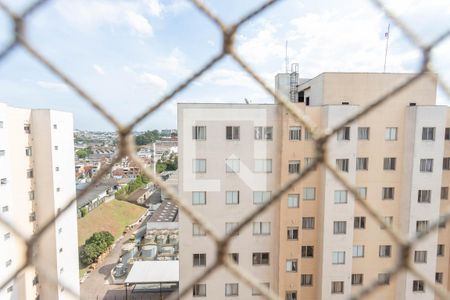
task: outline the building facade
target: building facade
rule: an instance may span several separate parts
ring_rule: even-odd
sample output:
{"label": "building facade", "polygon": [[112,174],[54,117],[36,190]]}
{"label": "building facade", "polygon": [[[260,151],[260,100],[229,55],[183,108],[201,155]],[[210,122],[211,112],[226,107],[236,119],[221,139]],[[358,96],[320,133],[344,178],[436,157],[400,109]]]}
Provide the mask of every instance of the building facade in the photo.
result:
{"label": "building facade", "polygon": [[[403,273],[391,278],[384,272],[397,261],[398,247],[386,232],[385,226],[395,226],[403,236],[412,237],[428,228],[449,207],[448,190],[450,183],[450,107],[436,104],[436,78],[431,73],[395,95],[387,102],[341,130],[327,142],[328,158],[349,181],[357,186],[360,196],[382,213],[386,224],[381,226],[355,201],[350,193],[321,165],[299,183],[295,184],[281,199],[233,238],[230,250],[239,259],[238,264],[284,299],[346,299],[365,285],[377,280],[381,286],[372,299],[436,299],[433,291],[414,275]],[[311,135],[282,106],[261,104],[178,104],[178,123],[180,155],[180,195],[198,212],[205,216],[215,230],[224,234],[274,192],[284,185],[314,160],[315,150]],[[277,92],[287,97],[322,128],[334,127],[415,74],[382,73],[324,73],[312,79],[299,79],[297,74],[277,74],[275,85]],[[450,250],[450,226],[443,225],[416,245],[411,254],[411,262],[431,280],[449,290]],[[215,246],[193,222],[180,211],[180,290],[215,259]],[[233,296],[243,299],[256,299],[260,296],[222,269],[195,286],[190,297],[205,296],[209,299],[224,299]]]}
{"label": "building facade", "polygon": [[[0,195],[1,217],[9,222],[24,238],[29,238],[57,214],[75,195],[73,132],[73,121],[70,113],[39,109],[33,110],[10,107],[0,103]],[[74,293],[79,294],[77,229],[76,202],[68,210],[55,221],[41,236],[32,249],[33,265],[22,272],[0,292],[0,299],[70,299],[74,298],[57,283],[62,283]],[[25,262],[26,248],[20,237],[7,227],[0,225],[0,281],[6,280],[13,272]]]}

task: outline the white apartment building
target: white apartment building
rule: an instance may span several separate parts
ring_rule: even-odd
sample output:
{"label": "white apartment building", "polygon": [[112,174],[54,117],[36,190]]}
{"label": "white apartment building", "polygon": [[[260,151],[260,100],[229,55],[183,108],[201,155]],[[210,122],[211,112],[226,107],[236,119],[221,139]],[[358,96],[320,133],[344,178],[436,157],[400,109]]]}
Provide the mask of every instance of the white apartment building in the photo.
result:
{"label": "white apartment building", "polygon": [[[43,109],[28,109],[16,108],[0,103],[0,215],[24,236],[28,239],[40,228],[56,215],[59,209],[65,206],[75,194],[73,131],[73,114]],[[78,299],[70,295],[59,283],[62,283],[72,291],[79,295],[77,225],[76,202],[44,232],[33,249],[33,266],[27,268],[0,291],[0,299]],[[25,262],[26,247],[18,236],[4,225],[0,225],[0,282],[4,281]]]}
{"label": "white apartment building", "polygon": [[[322,166],[317,168],[301,182],[297,183],[275,204],[234,237],[230,250],[239,260],[239,264],[282,298],[287,300],[308,299],[346,299],[365,285],[377,279],[381,287],[368,299],[435,299],[434,293],[423,281],[408,273],[391,278],[384,272],[397,261],[398,247],[386,233],[385,226],[394,226],[405,236],[411,237],[424,230],[449,207],[450,165],[450,108],[436,104],[436,77],[429,74],[393,97],[386,103],[339,131],[327,144],[328,158],[347,179],[358,187],[361,196],[372,204],[384,217],[386,225],[381,227],[353,198],[349,192]],[[258,204],[302,171],[315,158],[315,147],[310,135],[282,106],[274,104],[183,104],[178,105],[180,195],[210,222],[217,231],[223,233],[256,208]],[[322,128],[333,127],[409,78],[414,74],[370,73],[323,73],[312,79],[299,79],[297,72],[276,75],[276,91],[287,96],[299,110],[305,113]],[[193,222],[180,211],[180,290],[215,260],[214,245]],[[431,280],[449,290],[450,250],[450,226],[442,226],[418,244],[411,253],[411,262]],[[261,297],[222,269],[196,285],[190,294],[190,298],[205,297],[209,299],[257,299]]]}

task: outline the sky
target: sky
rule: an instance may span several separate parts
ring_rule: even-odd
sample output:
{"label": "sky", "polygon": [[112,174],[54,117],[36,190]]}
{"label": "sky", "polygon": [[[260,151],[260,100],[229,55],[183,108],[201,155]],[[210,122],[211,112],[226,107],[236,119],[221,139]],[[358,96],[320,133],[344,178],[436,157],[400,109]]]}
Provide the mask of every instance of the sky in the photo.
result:
{"label": "sky", "polygon": [[[27,38],[40,52],[97,100],[122,123],[128,122],[199,68],[212,57],[221,51],[221,32],[187,0],[51,0],[27,20]],[[385,33],[390,22],[390,33],[387,72],[417,72],[421,62],[421,53],[405,37],[397,26],[368,0],[319,0],[313,1],[283,0],[244,25],[236,35],[236,48],[241,57],[273,87],[275,74],[285,71],[285,45],[288,40],[288,55],[290,63],[299,63],[300,78],[311,78],[323,72],[382,72],[386,42]],[[0,101],[16,107],[47,108],[72,112],[74,116],[75,128],[85,130],[114,130],[112,126],[80,97],[21,48],[18,48],[0,63]],[[245,97],[253,103],[270,103],[274,101],[231,58],[226,58],[137,127],[138,130],[176,128],[176,103],[181,102],[244,102]],[[427,43],[431,41],[450,28],[450,6],[447,0],[391,0],[387,6]],[[227,23],[230,24],[263,2],[254,0],[203,1]],[[438,75],[450,84],[450,37],[431,53]],[[5,14],[0,11],[0,50],[12,39],[12,24]],[[26,0],[1,0],[18,13],[32,1]],[[450,100],[438,89],[438,103],[450,105]]]}

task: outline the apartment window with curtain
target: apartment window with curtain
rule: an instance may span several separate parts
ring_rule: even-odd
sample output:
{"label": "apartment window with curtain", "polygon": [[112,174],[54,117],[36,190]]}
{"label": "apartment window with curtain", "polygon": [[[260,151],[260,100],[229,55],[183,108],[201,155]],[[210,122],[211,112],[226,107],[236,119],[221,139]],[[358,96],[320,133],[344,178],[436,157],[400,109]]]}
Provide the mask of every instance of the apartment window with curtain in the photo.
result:
{"label": "apartment window with curtain", "polygon": [[204,229],[202,229],[200,225],[196,223],[193,223],[192,226],[192,235],[195,236],[206,236],[206,233]]}
{"label": "apartment window with curtain", "polygon": [[378,276],[378,284],[381,285],[389,285],[390,283],[390,274],[386,273],[379,273]]}
{"label": "apartment window with curtain", "polygon": [[289,174],[296,174],[300,173],[300,161],[298,160],[290,160],[288,164],[288,170]]}
{"label": "apartment window with curtain", "polygon": [[368,127],[359,127],[358,130],[358,140],[369,140],[370,128]]}
{"label": "apartment window with curtain", "polygon": [[239,198],[240,194],[239,191],[226,191],[226,202],[224,202],[228,205],[235,205],[239,204],[240,196]]}
{"label": "apartment window with curtain", "polygon": [[362,285],[363,283],[363,274],[352,274],[352,276],[351,281],[352,285]]}
{"label": "apartment window with curtain", "polygon": [[336,168],[340,171],[344,172],[348,172],[349,170],[349,159],[336,159]]}
{"label": "apartment window with curtain", "polygon": [[333,232],[335,235],[338,234],[346,234],[346,221],[334,221],[333,224]]}
{"label": "apartment window with curtain", "polygon": [[449,188],[447,187],[441,187],[440,199],[443,200],[447,200],[448,198],[448,196],[449,192],[448,194]]}
{"label": "apartment window with curtain", "polygon": [[420,172],[432,172],[433,170],[433,159],[420,159]]}
{"label": "apartment window with curtain", "polygon": [[345,264],[345,251],[333,251],[332,254],[332,264]]}
{"label": "apartment window with curtain", "polygon": [[441,272],[436,272],[435,277],[435,282],[441,284],[443,283],[443,273]]}
{"label": "apartment window with curtain", "polygon": [[425,292],[425,284],[423,280],[413,280],[413,289],[412,287],[413,292]]}
{"label": "apartment window with curtain", "polygon": [[382,199],[385,200],[393,200],[394,198],[394,187],[383,187],[382,190]]}
{"label": "apartment window with curtain", "polygon": [[[264,286],[265,289],[269,290],[270,288],[270,283],[268,282],[263,282],[259,284],[263,286]],[[253,296],[262,295],[256,288],[252,288],[252,294]]]}
{"label": "apartment window with curtain", "polygon": [[255,172],[258,173],[271,173],[272,171],[272,160],[270,159],[255,159]]}
{"label": "apartment window with curtain", "polygon": [[253,235],[255,236],[266,235],[270,235],[271,233],[271,223],[269,222],[253,222]]}
{"label": "apartment window with curtain", "polygon": [[420,221],[416,221],[416,232],[419,233],[423,233],[428,232],[429,222],[430,221],[424,220],[418,220]]}
{"label": "apartment window with curtain", "polygon": [[353,253],[353,257],[357,258],[364,257],[364,252],[365,248],[364,245],[353,245],[352,251]]}
{"label": "apartment window with curtain", "polygon": [[[316,158],[312,157],[305,157],[304,162],[305,168],[307,168],[311,166],[315,162]],[[316,168],[317,167],[314,167],[314,171]]]}
{"label": "apartment window with curtain", "polygon": [[296,140],[299,141],[301,140],[301,127],[293,126],[291,127],[289,127],[289,140],[294,141]]}
{"label": "apartment window with curtain", "polygon": [[427,261],[427,251],[414,251],[414,262],[417,263],[426,263]]}
{"label": "apartment window with curtain", "polygon": [[433,127],[423,127],[422,130],[422,140],[433,141],[435,140],[435,128]]}
{"label": "apartment window with curtain", "polygon": [[287,230],[287,239],[290,240],[298,240],[298,227],[288,227]]}
{"label": "apartment window with curtain", "polygon": [[382,225],[380,225],[380,229],[384,229],[389,228],[392,226],[393,222],[393,216],[384,216],[383,218],[383,222],[384,221]]}
{"label": "apartment window with curtain", "polygon": [[297,264],[297,260],[295,259],[288,259],[286,262],[286,272],[297,272],[298,268]]}
{"label": "apartment window with curtain", "polygon": [[357,190],[359,196],[362,200],[366,200],[367,198],[367,187],[358,187]]}
{"label": "apartment window with curtain", "polygon": [[256,253],[252,253],[252,261],[253,265],[269,265],[270,256],[268,252],[258,252]]}
{"label": "apartment window with curtain", "polygon": [[193,172],[196,173],[206,173],[206,159],[193,159]]}
{"label": "apartment window with curtain", "polygon": [[239,294],[239,284],[237,283],[226,283],[225,286],[225,296],[227,297],[234,296],[238,296]]}
{"label": "apartment window with curtain", "polygon": [[365,229],[366,227],[366,217],[362,216],[357,216],[359,217],[354,217],[354,229]]}
{"label": "apartment window with curtain", "polygon": [[268,127],[258,126],[256,127],[255,128],[255,140],[272,140],[273,138],[273,127]]}
{"label": "apartment window with curtain", "polygon": [[295,291],[288,291],[287,290],[285,299],[288,300],[297,300],[297,292]]}
{"label": "apartment window with curtain", "polygon": [[418,202],[421,203],[430,203],[431,201],[431,190],[419,190],[418,193]]}
{"label": "apartment window with curtain", "polygon": [[304,258],[313,258],[314,256],[314,246],[301,246],[301,257]]}
{"label": "apartment window with curtain", "polygon": [[343,294],[344,292],[344,281],[332,281],[331,284],[331,293],[334,294]]}
{"label": "apartment window with curtain", "polygon": [[398,132],[397,127],[387,127],[385,131],[385,140],[388,141],[393,141],[397,140],[397,136]]}
{"label": "apartment window with curtain", "polygon": [[444,137],[445,140],[450,140],[450,128],[445,128],[445,132]]}
{"label": "apartment window with curtain", "polygon": [[240,127],[238,126],[226,126],[226,140],[239,140],[240,138]]}
{"label": "apartment window with curtain", "polygon": [[385,157],[383,163],[383,169],[386,170],[395,170],[396,168],[396,158],[394,157]]}
{"label": "apartment window with curtain", "polygon": [[356,170],[368,170],[368,162],[369,158],[367,157],[359,157],[357,158],[356,159]]}
{"label": "apartment window with curtain", "polygon": [[445,245],[443,244],[438,244],[437,249],[437,256],[444,256],[445,254]]}
{"label": "apartment window with curtain", "polygon": [[225,161],[226,169],[226,173],[239,173],[240,171],[240,160],[238,159],[226,159]]}
{"label": "apartment window with curtain", "polygon": [[443,159],[443,170],[450,170],[450,157],[446,157],[444,158]]}
{"label": "apartment window with curtain", "polygon": [[193,297],[206,297],[206,284],[194,284],[193,289]]}
{"label": "apartment window with curtain", "polygon": [[334,194],[334,203],[337,204],[344,204],[348,202],[348,192],[345,190],[336,190]]}
{"label": "apartment window with curtain", "polygon": [[26,134],[30,134],[31,133],[31,129],[30,124],[24,124],[24,130]]}
{"label": "apartment window with curtain", "polygon": [[28,156],[32,156],[32,147],[26,147],[25,150],[25,155]]}
{"label": "apartment window with curtain", "polygon": [[[237,222],[226,222],[225,225],[225,232],[227,235],[234,231],[239,225],[239,223]],[[234,235],[239,235],[239,232],[238,232]]]}
{"label": "apartment window with curtain", "polygon": [[315,218],[313,217],[303,217],[302,220],[302,229],[310,230],[315,228]]}
{"label": "apartment window with curtain", "polygon": [[299,206],[299,194],[288,194],[287,201],[288,199],[288,208],[298,208]]}
{"label": "apartment window with curtain", "polygon": [[337,140],[350,140],[350,127],[344,127],[340,129],[339,129],[337,133]]}
{"label": "apartment window with curtain", "polygon": [[313,275],[311,274],[302,274],[301,277],[301,286],[312,286],[313,284]]}
{"label": "apartment window with curtain", "polygon": [[391,256],[391,252],[392,246],[390,245],[380,245],[379,248],[379,257],[389,257]]}
{"label": "apartment window with curtain", "polygon": [[199,253],[197,254],[193,254],[193,266],[206,266],[206,254],[204,253]]}
{"label": "apartment window with curtain", "polygon": [[307,129],[305,129],[305,140],[311,140],[313,139],[313,135],[311,131]]}
{"label": "apartment window with curtain", "polygon": [[263,204],[269,201],[270,201],[271,196],[271,192],[269,191],[254,191],[253,194],[253,203],[259,205],[259,204]]}
{"label": "apartment window with curtain", "polygon": [[305,187],[303,191],[303,199],[306,200],[315,200],[316,190],[314,187]]}
{"label": "apartment window with curtain", "polygon": [[192,139],[197,140],[206,140],[206,126],[193,126],[192,129]]}
{"label": "apartment window with curtain", "polygon": [[192,192],[192,204],[195,205],[205,205],[206,203],[206,192],[204,191],[196,191]]}

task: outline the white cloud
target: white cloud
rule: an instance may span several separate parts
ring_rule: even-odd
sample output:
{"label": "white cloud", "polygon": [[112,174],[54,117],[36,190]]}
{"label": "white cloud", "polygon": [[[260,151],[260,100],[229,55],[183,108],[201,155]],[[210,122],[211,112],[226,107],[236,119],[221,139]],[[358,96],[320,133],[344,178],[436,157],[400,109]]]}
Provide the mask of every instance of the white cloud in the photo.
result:
{"label": "white cloud", "polygon": [[158,1],[160,0],[145,0],[144,3],[146,6],[150,15],[160,17],[163,10],[163,5]]}
{"label": "white cloud", "polygon": [[150,73],[146,72],[140,75],[139,75],[138,79],[141,84],[147,84],[151,86],[161,90],[162,91],[166,90],[168,85],[167,81],[160,77],[160,76]]}
{"label": "white cloud", "polygon": [[55,91],[67,91],[68,89],[68,87],[63,83],[56,82],[50,81],[37,81],[36,84],[42,88]]}
{"label": "white cloud", "polygon": [[199,81],[202,84],[212,84],[217,86],[226,87],[242,87],[251,89],[255,88],[256,84],[254,80],[246,73],[243,71],[237,71],[229,69],[223,68],[214,69],[206,73]]}
{"label": "white cloud", "polygon": [[104,69],[100,66],[96,64],[94,64],[93,67],[96,72],[100,75],[104,75],[105,73]]}
{"label": "white cloud", "polygon": [[153,33],[153,29],[151,25],[147,19],[143,16],[132,11],[127,11],[126,13],[127,21],[130,26],[135,32],[146,35],[152,35]]}

